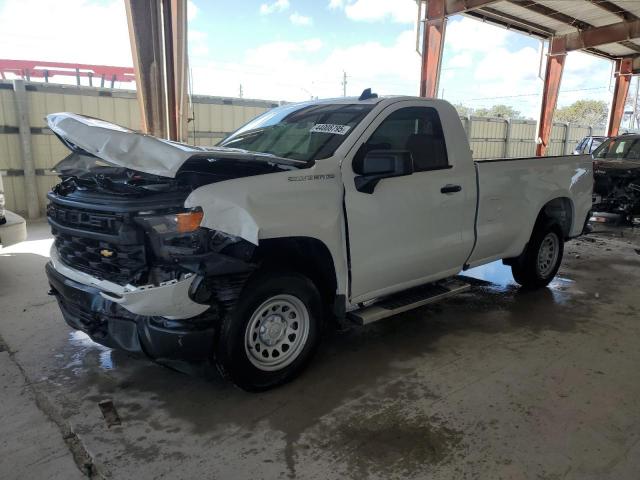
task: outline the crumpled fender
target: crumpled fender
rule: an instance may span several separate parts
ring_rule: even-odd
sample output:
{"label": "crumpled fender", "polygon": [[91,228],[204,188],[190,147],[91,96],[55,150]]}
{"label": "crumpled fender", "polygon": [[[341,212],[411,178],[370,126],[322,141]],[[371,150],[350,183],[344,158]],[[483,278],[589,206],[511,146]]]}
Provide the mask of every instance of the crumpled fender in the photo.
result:
{"label": "crumpled fender", "polygon": [[200,226],[219,231],[242,238],[258,246],[259,232],[259,227],[255,219],[252,215],[245,207],[227,199],[211,195],[204,192],[196,193],[197,190],[185,200],[185,207],[190,208],[200,206],[203,208],[204,216]]}
{"label": "crumpled fender", "polygon": [[343,188],[336,164],[331,158],[317,162],[313,167],[297,170],[292,170],[256,176],[239,178],[210,184],[195,189],[185,201],[185,207],[190,208],[201,207],[204,214],[201,226],[240,237],[258,246],[259,239],[300,235],[321,239],[326,236],[340,237],[337,231],[342,224],[342,202]]}
{"label": "crumpled fender", "polygon": [[194,190],[184,202],[187,208],[201,207],[204,214],[201,226],[239,237],[257,246],[261,240],[294,237],[306,237],[319,240],[327,247],[333,258],[338,287],[341,292],[346,291],[347,271],[345,228],[343,206],[344,187],[335,157],[316,161],[313,167],[229,180],[203,186]]}

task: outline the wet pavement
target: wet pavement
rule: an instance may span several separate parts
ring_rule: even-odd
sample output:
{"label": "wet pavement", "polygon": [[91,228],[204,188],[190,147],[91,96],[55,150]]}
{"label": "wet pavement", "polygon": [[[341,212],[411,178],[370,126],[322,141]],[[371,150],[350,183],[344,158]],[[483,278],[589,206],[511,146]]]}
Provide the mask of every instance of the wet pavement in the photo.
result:
{"label": "wet pavement", "polygon": [[[515,286],[509,269],[499,262],[464,272],[473,289],[447,301],[402,314],[368,326],[327,332],[311,366],[297,381],[273,391],[250,395],[221,380],[214,371],[188,375],[97,345],[81,333],[71,331],[63,321],[53,298],[48,296],[43,267],[47,259],[47,230],[45,224],[32,224],[29,241],[13,250],[0,250],[0,335],[41,400],[39,408],[61,428],[71,432],[77,441],[69,443],[80,464],[88,463],[93,476],[113,478],[347,478],[636,479],[640,470],[640,329],[639,320],[640,240],[628,230],[610,230],[567,243],[562,270],[548,289],[526,292]],[[121,424],[108,426],[98,404],[111,399]],[[0,473],[1,478],[13,478],[10,470]]]}

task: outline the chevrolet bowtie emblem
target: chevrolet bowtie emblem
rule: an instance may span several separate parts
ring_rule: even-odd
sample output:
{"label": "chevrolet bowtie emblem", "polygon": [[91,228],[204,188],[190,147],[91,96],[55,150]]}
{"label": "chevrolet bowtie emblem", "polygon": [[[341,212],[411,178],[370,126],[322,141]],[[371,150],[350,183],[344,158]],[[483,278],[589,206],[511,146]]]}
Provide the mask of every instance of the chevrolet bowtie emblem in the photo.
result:
{"label": "chevrolet bowtie emblem", "polygon": [[104,249],[101,250],[100,251],[100,255],[107,258],[111,257],[115,254],[114,253],[112,250]]}

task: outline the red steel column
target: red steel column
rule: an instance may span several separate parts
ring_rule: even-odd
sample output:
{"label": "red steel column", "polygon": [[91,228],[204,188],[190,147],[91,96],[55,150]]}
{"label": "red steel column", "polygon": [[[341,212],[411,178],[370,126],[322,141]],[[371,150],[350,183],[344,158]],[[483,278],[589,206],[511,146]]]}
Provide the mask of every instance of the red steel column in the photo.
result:
{"label": "red steel column", "polygon": [[616,79],[608,125],[607,136],[614,136],[618,135],[621,121],[624,114],[624,109],[628,93],[632,72],[632,64],[633,62],[631,58],[616,59]]}
{"label": "red steel column", "polygon": [[446,19],[445,10],[445,0],[429,0],[427,4],[426,21],[424,27],[420,89],[420,97],[437,97],[441,62],[445,36]]}
{"label": "red steel column", "polygon": [[[545,75],[541,108],[538,124],[538,128],[537,137],[539,141],[536,146],[536,156],[544,156],[549,144],[553,122],[553,114],[557,104],[562,75],[566,57],[566,53],[563,46],[558,46],[557,42],[564,42],[563,38],[555,38],[550,42]],[[560,51],[563,53],[551,53]]]}

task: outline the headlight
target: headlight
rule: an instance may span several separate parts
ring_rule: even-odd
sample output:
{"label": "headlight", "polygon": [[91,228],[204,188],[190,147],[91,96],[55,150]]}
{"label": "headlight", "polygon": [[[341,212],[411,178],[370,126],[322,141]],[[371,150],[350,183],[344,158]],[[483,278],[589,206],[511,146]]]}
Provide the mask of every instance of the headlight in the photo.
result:
{"label": "headlight", "polygon": [[197,208],[189,211],[157,215],[151,214],[145,214],[148,212],[140,212],[142,215],[136,218],[148,228],[159,234],[184,233],[188,233],[196,231],[199,227],[204,215],[201,209]]}

